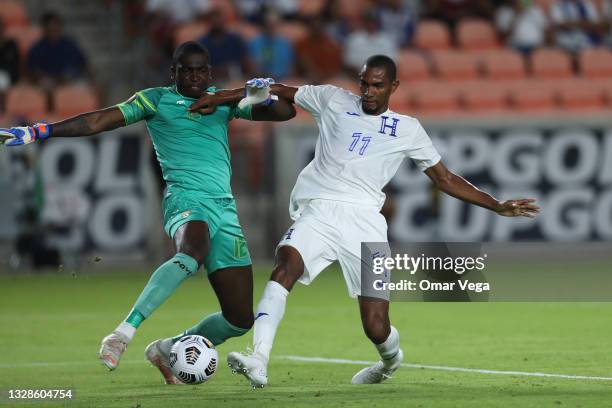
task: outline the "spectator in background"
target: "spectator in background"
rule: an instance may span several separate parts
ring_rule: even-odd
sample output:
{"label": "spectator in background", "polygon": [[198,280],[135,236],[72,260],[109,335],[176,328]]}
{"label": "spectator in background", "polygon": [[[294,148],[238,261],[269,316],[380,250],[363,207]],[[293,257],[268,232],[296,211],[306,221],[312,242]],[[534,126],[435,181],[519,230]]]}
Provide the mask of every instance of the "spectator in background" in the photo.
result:
{"label": "spectator in background", "polygon": [[544,12],[539,5],[534,4],[533,0],[509,0],[497,10],[495,22],[498,33],[507,45],[525,54],[529,54],[536,48],[543,46],[547,41],[547,37],[549,26],[548,20]]}
{"label": "spectator in background", "polygon": [[86,58],[77,42],[71,38],[63,34],[63,23],[61,17],[53,12],[48,12],[42,15],[42,38],[32,46],[27,57],[27,67],[30,75],[35,82],[48,89],[52,88],[60,83],[84,78],[87,74],[87,62]]}
{"label": "spectator in background", "polygon": [[361,27],[349,34],[345,42],[344,57],[344,65],[351,73],[356,74],[362,68],[363,62],[368,59],[370,55],[385,55],[393,59],[395,58],[398,50],[398,45],[395,40],[394,36],[380,30],[380,23],[376,16],[372,11],[368,11],[364,15],[361,22]]}
{"label": "spectator in background", "polygon": [[343,44],[350,31],[348,21],[342,16],[341,9],[341,3],[337,0],[328,0],[325,4],[324,8],[322,12],[322,17],[326,27],[326,30],[338,43]]}
{"label": "spectator in background", "polygon": [[322,83],[338,74],[342,68],[342,49],[334,39],[326,33],[323,21],[321,17],[313,17],[307,22],[308,28],[308,34],[296,44],[297,62],[297,68],[300,76],[305,77],[307,83],[321,84]]}
{"label": "spectator in background", "polygon": [[382,0],[376,9],[381,26],[383,31],[395,38],[395,42],[401,47],[409,45],[414,34],[415,28],[415,15],[410,8],[406,6],[403,0]]}
{"label": "spectator in background", "polygon": [[602,14],[604,22],[603,21],[604,31],[604,42],[607,47],[612,47],[612,0],[604,0],[602,7]]}
{"label": "spectator in background", "polygon": [[591,47],[601,43],[605,25],[602,21],[596,8],[590,0],[556,0],[551,6],[550,11],[556,45],[571,53],[577,53],[583,49]]}
{"label": "spectator in background", "polygon": [[265,16],[262,34],[253,39],[249,44],[249,49],[252,60],[255,62],[256,72],[256,76],[270,76],[277,80],[288,77],[293,71],[294,52],[293,47],[289,40],[277,34],[276,30],[280,22],[280,16],[274,11],[268,11]]}
{"label": "spectator in background", "polygon": [[454,30],[459,20],[470,17],[475,18],[483,18],[489,20],[493,18],[493,5],[491,1],[485,0],[429,0],[425,13],[426,17],[443,21],[448,25],[451,30]]}
{"label": "spectator in background", "polygon": [[249,59],[247,47],[242,37],[235,33],[230,32],[225,29],[225,24],[221,10],[215,8],[209,12],[207,17],[210,27],[209,32],[199,40],[209,51],[212,74],[216,81],[222,83],[234,80],[241,80],[246,77],[252,77],[253,73],[252,64]]}
{"label": "spectator in background", "polygon": [[211,8],[211,0],[182,0],[178,2],[175,0],[147,0],[146,7],[147,12],[153,14],[158,14],[166,18],[169,18],[171,23],[178,25],[189,22],[206,13]]}
{"label": "spectator in background", "polygon": [[0,18],[0,94],[4,92],[13,84],[19,80],[19,70],[20,64],[18,48],[15,41],[5,36],[5,27],[4,23]]}

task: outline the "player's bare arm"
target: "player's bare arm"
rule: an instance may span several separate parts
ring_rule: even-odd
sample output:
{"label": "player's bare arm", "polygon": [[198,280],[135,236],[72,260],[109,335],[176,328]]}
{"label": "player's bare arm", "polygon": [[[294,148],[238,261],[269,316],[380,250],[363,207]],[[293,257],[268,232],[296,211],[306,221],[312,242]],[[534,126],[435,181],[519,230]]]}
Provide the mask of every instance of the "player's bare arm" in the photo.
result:
{"label": "player's bare arm", "polygon": [[427,169],[425,173],[433,182],[437,188],[449,195],[466,202],[477,205],[495,212],[500,215],[509,217],[522,216],[532,218],[536,216],[540,209],[538,206],[534,205],[535,199],[521,199],[515,200],[499,201],[489,194],[480,190],[463,178],[453,173],[440,161],[435,165]]}
{"label": "player's bare arm", "polygon": [[[187,109],[191,111],[197,111],[203,114],[209,114],[215,111],[217,106],[226,104],[233,105],[238,105],[240,101],[244,98],[245,92],[245,88],[238,88],[229,90],[223,90],[213,93],[206,93]],[[284,98],[279,95],[279,98],[272,103],[265,105],[254,105],[252,108],[252,119],[255,121],[286,121],[292,119],[296,113],[295,109],[290,101]]]}

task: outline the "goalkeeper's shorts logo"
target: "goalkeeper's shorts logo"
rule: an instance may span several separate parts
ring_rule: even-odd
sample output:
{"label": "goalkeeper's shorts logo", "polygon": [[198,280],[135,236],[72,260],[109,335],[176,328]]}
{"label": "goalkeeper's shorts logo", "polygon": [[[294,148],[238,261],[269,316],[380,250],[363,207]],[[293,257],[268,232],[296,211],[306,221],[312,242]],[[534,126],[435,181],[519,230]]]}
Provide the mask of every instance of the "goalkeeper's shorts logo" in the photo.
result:
{"label": "goalkeeper's shorts logo", "polygon": [[191,214],[191,210],[188,210],[181,213],[181,218],[186,218]]}
{"label": "goalkeeper's shorts logo", "polygon": [[244,258],[248,256],[248,252],[246,240],[245,239],[240,237],[236,237],[235,239],[234,246],[234,257],[239,259]]}

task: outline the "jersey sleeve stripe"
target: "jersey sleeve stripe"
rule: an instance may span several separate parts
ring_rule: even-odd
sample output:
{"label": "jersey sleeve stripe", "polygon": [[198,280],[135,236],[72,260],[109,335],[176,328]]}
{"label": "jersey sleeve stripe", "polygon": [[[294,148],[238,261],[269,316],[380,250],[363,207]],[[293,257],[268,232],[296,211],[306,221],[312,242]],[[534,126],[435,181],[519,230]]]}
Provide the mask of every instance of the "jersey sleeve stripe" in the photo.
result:
{"label": "jersey sleeve stripe", "polygon": [[146,98],[142,92],[137,92],[137,94],[147,106],[149,108],[153,111],[156,112],[156,107]]}

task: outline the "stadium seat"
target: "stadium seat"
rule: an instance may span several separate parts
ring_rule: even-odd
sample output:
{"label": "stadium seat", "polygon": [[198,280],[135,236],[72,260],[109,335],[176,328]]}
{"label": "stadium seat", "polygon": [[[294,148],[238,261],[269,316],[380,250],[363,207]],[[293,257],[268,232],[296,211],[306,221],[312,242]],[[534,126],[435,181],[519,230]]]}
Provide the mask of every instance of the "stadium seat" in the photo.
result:
{"label": "stadium seat", "polygon": [[19,26],[15,26],[8,29],[6,33],[7,37],[13,38],[17,43],[19,50],[20,54],[25,57],[32,46],[35,42],[39,40],[42,34],[41,29],[36,26],[29,26],[23,27]]}
{"label": "stadium seat", "polygon": [[514,86],[510,89],[510,96],[514,108],[520,112],[549,112],[556,109],[555,91],[554,86],[547,82],[534,79],[522,81],[516,82]]}
{"label": "stadium seat", "polygon": [[429,50],[445,50],[450,48],[450,34],[447,26],[441,22],[434,20],[423,20],[418,23],[414,39],[414,45],[418,48]]}
{"label": "stadium seat", "polygon": [[19,27],[26,27],[29,23],[29,19],[26,11],[22,2],[14,0],[0,0],[0,18],[5,24],[6,28]]}
{"label": "stadium seat", "polygon": [[174,33],[174,41],[175,47],[187,41],[193,40],[197,40],[201,37],[208,31],[208,27],[206,24],[199,22],[191,22],[193,23],[188,23],[177,28]]}
{"label": "stadium seat", "polygon": [[96,110],[99,106],[99,102],[95,91],[90,87],[86,85],[66,85],[56,89],[53,94],[53,114],[58,117],[63,118],[67,118],[85,112]]}
{"label": "stadium seat", "polygon": [[497,39],[495,30],[489,21],[479,19],[465,19],[460,21],[457,27],[458,46],[466,50],[477,50],[497,48],[499,47],[499,43]]}
{"label": "stadium seat", "polygon": [[44,119],[47,112],[47,101],[45,93],[38,88],[27,85],[18,85],[9,89],[6,96],[5,105],[6,114],[24,118],[31,122]]}
{"label": "stadium seat", "polygon": [[[258,121],[234,120],[230,122],[229,134],[229,141],[232,152],[238,151],[242,151],[246,153],[246,162],[248,167],[249,185],[256,189],[260,186],[263,176],[263,155],[266,136],[270,127],[269,123]],[[234,165],[238,162],[234,160]]]}
{"label": "stadium seat", "polygon": [[591,80],[601,91],[605,102],[608,109],[612,109],[612,78],[604,78],[600,79]]}
{"label": "stadium seat", "polygon": [[603,89],[599,87],[597,83],[588,79],[574,78],[559,83],[557,90],[558,99],[561,107],[568,110],[593,110],[595,111],[604,109],[606,104],[604,99],[605,93]]}
{"label": "stadium seat", "polygon": [[282,22],[277,28],[277,34],[286,38],[294,44],[306,37],[307,33],[308,35],[307,29],[302,23],[294,22]]}
{"label": "stadium seat", "polygon": [[410,89],[410,85],[405,84],[401,84],[391,96],[390,101],[390,108],[394,111],[401,114],[409,114],[412,110],[411,100],[410,98],[411,94]]}
{"label": "stadium seat", "polygon": [[508,110],[510,106],[510,101],[509,92],[505,81],[482,80],[478,81],[469,81],[460,85],[460,96],[464,106],[467,111],[477,113],[497,113],[503,111]]}
{"label": "stadium seat", "polygon": [[401,51],[396,59],[398,72],[397,73],[399,81],[410,81],[410,82],[430,79],[430,70],[429,65],[424,56],[420,53],[412,51]]}
{"label": "stadium seat", "polygon": [[534,51],[531,57],[531,71],[533,76],[542,79],[548,79],[569,78],[573,76],[572,66],[570,57],[565,53],[559,49],[547,48],[543,48]]}
{"label": "stadium seat", "polygon": [[419,113],[455,113],[461,109],[459,102],[458,91],[454,85],[440,81],[423,81],[410,86],[410,101],[413,109]]}
{"label": "stadium seat", "polygon": [[612,78],[612,52],[606,48],[595,48],[593,49],[586,49],[581,53],[579,58],[581,74],[585,77],[593,79],[604,78]]}
{"label": "stadium seat", "polygon": [[342,88],[351,92],[357,95],[359,94],[359,84],[357,78],[351,79],[344,77],[338,76],[327,80],[327,83]]}
{"label": "stadium seat", "polygon": [[436,51],[432,53],[432,58],[434,69],[438,76],[445,80],[453,81],[478,79],[479,74],[477,60],[475,56],[469,53],[457,51]]}
{"label": "stadium seat", "polygon": [[483,54],[481,58],[483,71],[489,79],[503,80],[518,79],[524,79],[526,75],[525,59],[518,53],[510,49],[500,49],[498,50],[491,50]]}

